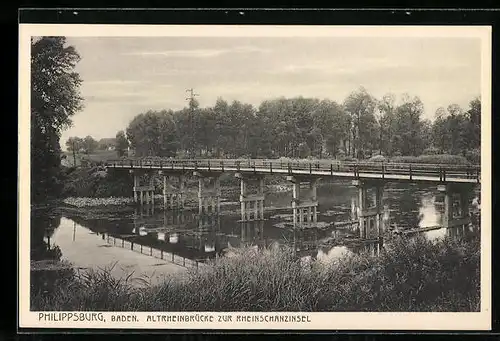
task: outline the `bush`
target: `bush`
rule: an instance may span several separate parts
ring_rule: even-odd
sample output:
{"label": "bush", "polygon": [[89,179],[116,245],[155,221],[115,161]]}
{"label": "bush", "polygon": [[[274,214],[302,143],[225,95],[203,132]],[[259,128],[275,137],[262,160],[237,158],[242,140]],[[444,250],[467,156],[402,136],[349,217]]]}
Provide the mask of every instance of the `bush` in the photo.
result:
{"label": "bush", "polygon": [[385,156],[381,155],[376,155],[372,157],[368,160],[371,162],[386,162],[388,160]]}
{"label": "bush", "polygon": [[435,155],[440,154],[440,150],[438,148],[432,147],[428,147],[430,148],[426,148],[423,152],[424,155]]}
{"label": "bush", "polygon": [[112,196],[119,197],[124,196],[129,197],[131,194],[132,180],[128,172],[110,170],[106,171],[102,166],[95,166],[91,168],[78,168],[68,173],[66,177],[62,194],[63,197],[108,197]]}
{"label": "bush", "polygon": [[439,164],[445,164],[466,165],[471,163],[468,160],[462,156],[458,155],[442,154],[438,154],[434,155],[430,155],[410,156],[398,156],[390,158],[390,162],[401,163],[418,163]]}
{"label": "bush", "polygon": [[466,159],[475,164],[480,164],[481,160],[481,153],[480,149],[474,149],[472,150],[468,150],[466,153]]}
{"label": "bush", "polygon": [[358,161],[358,159],[354,157],[349,156],[345,156],[338,159],[341,161],[352,162]]}

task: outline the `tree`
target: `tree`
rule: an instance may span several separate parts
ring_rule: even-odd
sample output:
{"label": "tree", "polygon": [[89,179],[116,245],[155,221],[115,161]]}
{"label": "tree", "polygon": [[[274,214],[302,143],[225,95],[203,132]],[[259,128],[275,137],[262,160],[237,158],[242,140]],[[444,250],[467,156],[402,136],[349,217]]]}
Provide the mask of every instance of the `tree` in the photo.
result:
{"label": "tree", "polygon": [[68,151],[78,154],[83,147],[83,141],[81,138],[77,137],[70,137],[66,142],[66,146]]}
{"label": "tree", "polygon": [[129,146],[129,142],[126,137],[124,130],[120,130],[116,135],[116,140],[115,149],[119,157],[125,156],[127,152]]}
{"label": "tree", "polygon": [[87,155],[94,152],[97,148],[98,147],[98,143],[91,135],[87,136],[83,139],[83,147],[84,151]]}
{"label": "tree", "polygon": [[311,138],[314,143],[312,148],[320,158],[323,156],[323,149],[328,152],[331,156],[336,157],[341,141],[345,140],[347,136],[347,120],[341,106],[335,102],[327,100],[322,100],[316,107],[312,113],[313,127],[311,131]]}
{"label": "tree", "polygon": [[434,123],[432,127],[432,142],[434,146],[438,149],[441,154],[446,152],[450,149],[451,143],[451,136],[447,127],[447,120],[446,116],[447,116],[446,112],[444,108],[441,107],[436,110]]}
{"label": "tree", "polygon": [[101,150],[108,150],[111,148],[116,148],[116,138],[101,138],[98,142],[98,149]]}
{"label": "tree", "polygon": [[350,121],[350,128],[352,147],[352,157],[362,158],[366,149],[373,149],[377,143],[376,122],[374,114],[376,106],[376,99],[368,93],[365,88],[361,87],[360,89],[351,93],[344,101],[344,110],[349,115]]}
{"label": "tree", "polygon": [[392,143],[395,150],[399,151],[402,155],[411,155],[415,156],[421,154],[425,148],[422,138],[422,122],[420,118],[424,111],[423,102],[416,96],[412,98],[409,95],[405,94],[402,100],[403,103],[396,108],[394,138]]}
{"label": "tree", "polygon": [[381,115],[379,118],[380,138],[379,143],[379,148],[380,152],[385,154],[392,157],[393,151],[393,145],[392,145],[394,133],[395,123],[395,111],[396,107],[395,103],[396,99],[393,94],[386,94],[378,104],[378,109]]}
{"label": "tree", "polygon": [[159,112],[155,111],[149,111],[143,114],[136,116],[130,123],[126,130],[127,139],[130,141],[130,147],[134,149],[137,156],[175,156],[177,150],[179,137],[182,134],[178,134],[173,112],[164,110]]}
{"label": "tree", "polygon": [[59,143],[61,132],[72,125],[71,117],[77,112],[83,108],[82,99],[79,90],[81,82],[80,75],[73,70],[80,59],[79,55],[73,46],[66,46],[66,37],[43,37],[31,40],[31,176],[31,195],[32,203],[38,203],[58,195],[61,189],[60,158],[61,151]]}
{"label": "tree", "polygon": [[467,118],[468,122],[467,133],[467,142],[470,148],[480,148],[481,142],[481,101],[479,97],[478,97],[470,101],[469,108],[465,114]]}
{"label": "tree", "polygon": [[70,137],[66,142],[66,146],[68,151],[72,152],[73,158],[73,164],[76,168],[76,155],[79,154],[81,148],[83,148],[83,141],[81,138],[77,137]]}

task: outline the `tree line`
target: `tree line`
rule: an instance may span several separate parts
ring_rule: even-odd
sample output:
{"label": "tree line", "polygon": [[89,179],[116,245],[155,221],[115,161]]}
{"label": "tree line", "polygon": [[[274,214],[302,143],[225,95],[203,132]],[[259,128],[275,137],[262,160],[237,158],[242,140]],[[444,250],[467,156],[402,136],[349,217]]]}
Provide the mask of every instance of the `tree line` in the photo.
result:
{"label": "tree line", "polygon": [[113,150],[117,151],[118,156],[125,156],[128,148],[128,141],[123,131],[119,131],[114,138],[103,138],[99,140],[94,139],[93,137],[89,135],[83,138],[77,136],[68,138],[65,144],[68,151],[78,154],[83,153],[87,155],[99,150]]}
{"label": "tree line", "polygon": [[434,121],[423,119],[424,109],[422,101],[416,96],[404,95],[399,100],[391,93],[378,100],[361,87],[349,94],[341,104],[327,99],[296,97],[265,100],[258,107],[238,101],[229,103],[220,97],[212,107],[201,107],[195,99],[190,100],[188,107],[178,110],[148,111],[135,116],[126,129],[126,136],[136,156],[205,157],[229,158],[234,157],[284,157],[351,158],[362,159],[376,155],[393,156],[416,156],[424,154],[448,154],[465,155],[478,151],[480,144],[480,123],[481,103],[479,97],[471,100],[469,108],[464,109],[455,104],[437,110]]}

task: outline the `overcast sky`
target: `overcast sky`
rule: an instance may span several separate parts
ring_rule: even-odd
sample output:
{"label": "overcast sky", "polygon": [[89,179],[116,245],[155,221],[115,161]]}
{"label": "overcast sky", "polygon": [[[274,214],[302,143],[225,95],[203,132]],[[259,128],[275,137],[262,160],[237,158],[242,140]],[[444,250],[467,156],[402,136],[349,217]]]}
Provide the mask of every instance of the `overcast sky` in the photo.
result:
{"label": "overcast sky", "polygon": [[438,107],[456,103],[465,108],[473,97],[480,95],[480,40],[472,38],[376,38],[300,37],[270,38],[252,37],[238,38],[152,37],[98,38],[68,37],[68,43],[75,46],[81,57],[77,69],[83,80],[81,91],[85,101],[85,109],[73,116],[74,126],[63,133],[61,140],[63,146],[69,136],[114,137],[117,131],[126,128],[133,116],[151,109],[179,109],[186,106],[186,88],[194,88],[201,106],[213,106],[218,96],[228,101],[237,100],[258,106],[263,99],[297,96],[327,98],[340,102],[352,91],[362,86],[379,99],[388,91],[399,96],[404,92],[420,97],[424,104],[426,118],[432,118]]}

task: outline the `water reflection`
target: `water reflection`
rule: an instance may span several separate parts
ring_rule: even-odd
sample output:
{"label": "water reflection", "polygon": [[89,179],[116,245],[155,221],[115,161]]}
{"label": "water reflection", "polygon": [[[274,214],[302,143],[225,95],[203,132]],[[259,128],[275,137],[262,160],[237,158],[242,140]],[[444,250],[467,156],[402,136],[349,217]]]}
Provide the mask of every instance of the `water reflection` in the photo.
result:
{"label": "water reflection", "polygon": [[[277,208],[270,214],[266,214],[266,220],[238,223],[239,214],[214,214],[198,215],[196,210],[167,211],[148,205],[138,208],[130,214],[117,214],[96,218],[86,218],[66,213],[63,219],[55,210],[44,212],[32,219],[32,259],[61,258],[61,249],[63,258],[82,264],[92,265],[101,264],[106,259],[121,259],[136,256],[137,252],[163,260],[180,259],[183,266],[191,261],[201,262],[224,255],[236,248],[247,247],[263,248],[284,245],[290,246],[298,257],[311,260],[316,259],[326,261],[354,252],[366,252],[373,255],[379,254],[383,246],[380,242],[356,244],[349,241],[360,237],[357,225],[349,222],[357,219],[358,206],[356,189],[342,184],[331,184],[318,188],[319,210],[318,225],[303,229],[292,229],[282,224],[291,218],[290,201],[291,197],[289,193],[268,194],[266,206],[272,204]],[[442,224],[442,207],[439,196],[434,189],[412,186],[408,188],[387,187],[383,198],[384,210],[383,217],[387,231],[438,226]],[[468,234],[470,227],[458,229],[438,229],[424,232],[430,239]],[[115,246],[127,252],[131,256],[111,256],[108,248],[101,245],[103,241],[109,246]],[[96,242],[93,238],[97,235],[101,246],[89,250]]]}
{"label": "water reflection", "polygon": [[61,251],[57,244],[52,243],[51,240],[55,230],[59,227],[61,220],[61,214],[55,208],[49,208],[45,209],[31,210],[31,236],[30,240],[31,244],[31,260],[35,261],[48,259],[53,260],[60,260],[61,256]]}

